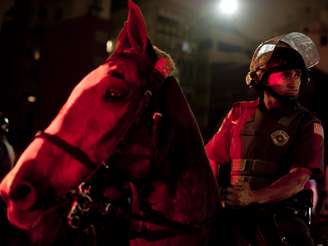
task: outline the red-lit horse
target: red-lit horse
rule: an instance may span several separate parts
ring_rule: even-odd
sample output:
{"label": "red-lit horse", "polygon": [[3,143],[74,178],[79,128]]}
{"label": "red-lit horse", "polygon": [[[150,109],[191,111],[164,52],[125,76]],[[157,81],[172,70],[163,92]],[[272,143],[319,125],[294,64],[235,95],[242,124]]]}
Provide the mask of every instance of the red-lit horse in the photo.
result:
{"label": "red-lit horse", "polygon": [[20,228],[28,231],[34,243],[39,245],[64,244],[76,245],[206,245],[209,235],[210,222],[214,215],[218,197],[215,180],[211,172],[203,147],[203,143],[195,120],[176,80],[172,77],[165,80],[156,71],[155,66],[159,59],[148,38],[143,17],[138,7],[130,1],[128,19],[118,37],[115,50],[108,60],[89,74],[77,85],[61,110],[46,130],[37,136],[23,153],[14,168],[5,178],[1,184],[1,194],[7,205],[7,215],[10,222]]}

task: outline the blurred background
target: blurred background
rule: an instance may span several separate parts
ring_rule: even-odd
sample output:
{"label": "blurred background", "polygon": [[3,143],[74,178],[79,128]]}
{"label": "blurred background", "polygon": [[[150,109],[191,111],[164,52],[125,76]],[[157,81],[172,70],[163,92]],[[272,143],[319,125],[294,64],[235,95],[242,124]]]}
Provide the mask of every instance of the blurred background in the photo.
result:
{"label": "blurred background", "polygon": [[[146,19],[150,37],[154,44],[171,54],[177,64],[177,76],[194,112],[206,142],[216,130],[222,118],[235,101],[254,98],[254,93],[246,88],[244,80],[253,51],[260,42],[275,35],[293,31],[303,32],[311,37],[317,45],[322,60],[311,72],[312,82],[302,93],[300,98],[303,104],[316,114],[321,120],[327,133],[328,111],[325,107],[328,82],[328,0],[167,0],[163,1],[149,0],[135,0],[140,6]],[[18,155],[31,140],[37,131],[45,128],[61,107],[72,89],[86,74],[104,61],[112,51],[115,44],[115,39],[127,15],[127,0],[0,0],[0,111],[6,114],[11,121],[9,137]]]}
{"label": "blurred background", "polygon": [[[147,0],[137,0],[143,11],[153,43],[170,53],[176,61],[178,69],[177,76],[192,107],[206,141],[215,130],[221,119],[234,101],[246,99],[253,96],[244,83],[244,79],[252,53],[261,41],[278,34],[293,31],[301,31],[313,38],[320,50],[321,62],[312,73],[313,83],[303,93],[302,102],[318,115],[326,126],[328,116],[324,109],[324,95],[326,90],[328,67],[328,2],[324,0],[170,0],[163,1]],[[111,52],[115,44],[115,38],[127,16],[127,0],[0,0],[0,110],[8,116],[11,122],[11,140],[17,150],[24,148],[38,130],[45,128],[67,98],[71,90],[80,80],[86,74],[102,62]]]}
{"label": "blurred background", "polygon": [[[206,141],[215,130],[221,119],[234,101],[252,97],[252,92],[247,89],[244,80],[252,53],[261,41],[278,34],[293,31],[301,31],[313,38],[320,50],[321,61],[313,73],[313,84],[303,92],[302,101],[326,123],[328,116],[324,109],[324,96],[327,82],[328,64],[328,2],[324,0],[170,0],[163,1],[147,0],[137,0],[143,11],[153,43],[172,55],[178,66],[177,76],[192,107]],[[17,150],[24,148],[36,131],[44,128],[56,114],[74,86],[90,71],[102,62],[111,52],[115,44],[115,39],[127,15],[127,0],[0,0],[0,109],[11,119],[11,139]]]}

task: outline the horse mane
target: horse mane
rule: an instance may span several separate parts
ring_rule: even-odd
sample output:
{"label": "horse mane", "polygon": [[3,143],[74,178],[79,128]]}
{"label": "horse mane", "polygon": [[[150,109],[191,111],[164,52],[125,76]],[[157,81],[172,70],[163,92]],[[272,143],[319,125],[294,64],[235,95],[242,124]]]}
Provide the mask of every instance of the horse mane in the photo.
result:
{"label": "horse mane", "polygon": [[[163,122],[159,138],[161,143],[157,151],[159,156],[156,165],[164,179],[166,179],[170,190],[175,196],[175,205],[180,207],[183,212],[191,216],[202,218],[210,217],[215,211],[214,205],[218,198],[217,186],[213,175],[211,171],[209,163],[204,147],[204,143],[197,122],[177,80],[173,77],[169,77],[164,83],[158,95],[163,116]],[[213,201],[211,207],[203,207],[204,204],[209,204],[203,200],[209,200]],[[195,211],[200,212],[195,216]]]}

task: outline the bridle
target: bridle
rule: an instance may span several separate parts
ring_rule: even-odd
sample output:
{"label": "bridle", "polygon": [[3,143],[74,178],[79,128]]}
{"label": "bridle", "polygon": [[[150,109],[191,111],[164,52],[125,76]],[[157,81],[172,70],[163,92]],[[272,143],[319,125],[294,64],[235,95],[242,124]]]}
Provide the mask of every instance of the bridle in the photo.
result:
{"label": "bridle", "polygon": [[[67,142],[67,141],[60,137],[56,135],[47,133],[43,131],[38,131],[40,132],[36,133],[35,138],[40,138],[45,140],[51,143],[59,148],[72,157],[77,160],[87,168],[90,170],[93,170],[100,166],[100,164],[95,162],[91,160],[87,154],[84,151],[77,147]],[[122,136],[121,135],[118,142],[122,142],[129,129],[131,126],[142,113],[144,112],[148,105],[153,94],[151,90],[146,90],[140,103],[136,114],[134,119],[130,122],[129,126],[124,130]]]}
{"label": "bridle", "polygon": [[[93,162],[89,157],[84,151],[77,147],[72,145],[62,138],[56,135],[47,133],[43,131],[39,131],[35,136],[35,138],[40,138],[50,142],[54,145],[58,147],[88,168],[88,169],[93,170],[99,167],[99,163]],[[119,138],[118,143],[122,142],[127,134],[127,133],[131,127],[137,120],[146,110],[149,104],[154,93],[156,93],[162,86],[167,78],[165,78],[154,68],[150,76],[150,81],[155,82],[150,84],[149,88],[145,90],[137,108],[135,113],[135,117],[130,121]],[[153,117],[153,121],[158,124],[158,119],[162,116],[160,112],[154,112]],[[134,113],[134,107],[126,114]]]}
{"label": "bridle", "polygon": [[[90,192],[91,191],[94,179],[99,179],[99,175],[109,170],[110,166],[108,162],[97,163],[91,160],[85,152],[79,148],[69,143],[59,136],[40,131],[35,136],[35,138],[40,138],[45,140],[56,146],[88,168],[91,172],[83,182],[77,188],[64,197],[73,197],[73,201],[71,209],[68,215],[68,223],[71,228],[78,229],[82,226],[81,223],[83,216],[87,216],[94,204],[94,200]],[[134,220],[146,221],[164,226],[171,229],[171,234],[182,233],[191,233],[199,229],[199,225],[191,225],[173,221],[167,218],[160,213],[151,210],[151,214],[143,216],[135,214],[130,215]],[[145,91],[139,103],[134,117],[130,122],[119,138],[118,144],[123,141],[132,126],[147,109],[154,93],[156,93],[163,84],[165,80],[158,72],[154,71],[152,74],[152,79],[156,80],[153,87]],[[152,141],[156,143],[157,136],[158,124],[162,117],[161,113],[155,110],[152,114],[153,130],[152,137]],[[110,201],[103,205],[104,210],[100,212],[105,215],[113,212],[113,205]],[[144,232],[132,236],[135,237],[145,237]]]}
{"label": "bridle", "polygon": [[97,168],[98,164],[92,161],[86,153],[79,148],[75,146],[72,145],[62,138],[56,135],[50,134],[43,131],[40,131],[36,133],[35,138],[40,138],[46,140],[54,145],[58,147],[66,153],[67,153],[75,159],[77,160],[90,170]]}
{"label": "bridle", "polygon": [[[86,187],[86,183],[99,173],[109,168],[108,160],[97,163],[91,160],[89,156],[84,151],[77,147],[71,144],[61,137],[54,134],[50,134],[44,131],[39,131],[35,136],[35,138],[40,138],[45,140],[56,146],[63,151],[85,166],[87,169],[91,170],[91,172],[82,183],[78,186],[77,190],[74,190],[71,192],[79,194],[84,198],[91,202],[91,198],[86,192],[91,187]],[[163,84],[165,80],[155,69],[150,77],[154,82],[150,88],[146,89],[136,109],[133,107],[131,107],[127,114],[131,113],[135,116],[127,122],[121,133],[119,137],[115,149],[122,142],[124,142],[125,138],[133,124],[138,120],[148,107],[154,92],[155,94]],[[154,130],[157,130],[157,125],[162,115],[160,112],[154,112],[152,117],[153,123],[153,134],[152,139],[156,139]],[[71,224],[72,228],[76,228],[79,226]]]}

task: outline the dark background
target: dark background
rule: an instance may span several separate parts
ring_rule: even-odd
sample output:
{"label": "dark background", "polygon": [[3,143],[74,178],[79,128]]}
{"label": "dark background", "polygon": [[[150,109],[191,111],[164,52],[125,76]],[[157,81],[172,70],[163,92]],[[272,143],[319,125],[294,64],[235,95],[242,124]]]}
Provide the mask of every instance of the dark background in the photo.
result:
{"label": "dark background", "polygon": [[[1,23],[0,36],[0,110],[8,116],[11,122],[11,131],[9,137],[18,154],[30,142],[36,132],[46,127],[64,103],[73,87],[90,71],[102,62],[108,55],[105,44],[107,40],[115,40],[118,30],[121,28],[127,12],[127,0],[102,1],[46,0],[2,0],[0,4]],[[265,1],[251,0],[242,2],[243,9],[235,19],[224,19],[223,15],[214,18],[206,7],[215,1],[182,1],[174,0],[161,3],[153,0],[135,1],[141,6],[147,22],[150,36],[154,44],[169,52],[176,61],[178,69],[177,76],[191,105],[199,124],[206,142],[215,131],[234,101],[254,98],[255,94],[246,88],[244,78],[248,70],[248,63],[255,48],[261,40],[286,31],[303,31],[310,35],[322,32],[319,42],[321,56],[325,58],[324,48],[327,43],[326,28],[308,25],[313,18],[308,16],[320,16],[316,12],[323,2],[316,0],[303,6],[301,1]],[[326,129],[328,116],[325,106],[325,98],[327,83],[327,75],[324,69],[316,68],[311,72],[312,82],[302,93],[301,101],[321,119]],[[272,14],[272,6],[286,11],[279,10]],[[301,15],[310,17],[306,23]],[[189,49],[182,49],[183,44],[188,44]],[[290,14],[299,10],[303,13]]]}

